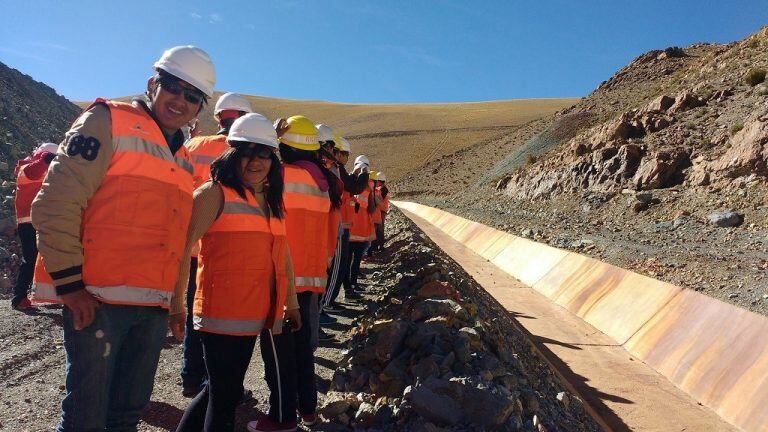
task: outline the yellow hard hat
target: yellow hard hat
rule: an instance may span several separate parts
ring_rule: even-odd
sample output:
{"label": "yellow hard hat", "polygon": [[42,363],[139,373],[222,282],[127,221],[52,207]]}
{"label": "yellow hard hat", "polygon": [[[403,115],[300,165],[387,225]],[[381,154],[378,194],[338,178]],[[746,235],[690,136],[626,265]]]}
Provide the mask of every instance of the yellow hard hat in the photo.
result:
{"label": "yellow hard hat", "polygon": [[378,174],[378,172],[376,171],[370,171],[369,174],[369,180],[377,180]]}
{"label": "yellow hard hat", "polygon": [[288,128],[279,141],[289,146],[300,150],[313,151],[319,150],[320,148],[316,129],[312,121],[303,116],[297,115],[287,119]]}

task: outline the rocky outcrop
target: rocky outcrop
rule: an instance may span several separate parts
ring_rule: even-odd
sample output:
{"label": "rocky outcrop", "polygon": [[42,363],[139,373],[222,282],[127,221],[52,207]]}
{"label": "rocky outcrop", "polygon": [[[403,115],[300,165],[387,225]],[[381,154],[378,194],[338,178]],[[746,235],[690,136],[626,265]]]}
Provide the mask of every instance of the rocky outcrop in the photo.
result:
{"label": "rocky outcrop", "polygon": [[713,184],[726,185],[736,179],[741,178],[743,182],[757,181],[768,178],[768,115],[754,120],[745,125],[743,129],[736,133],[730,140],[730,145],[721,156],[711,161],[704,158],[696,161],[688,180],[691,185],[702,186]]}

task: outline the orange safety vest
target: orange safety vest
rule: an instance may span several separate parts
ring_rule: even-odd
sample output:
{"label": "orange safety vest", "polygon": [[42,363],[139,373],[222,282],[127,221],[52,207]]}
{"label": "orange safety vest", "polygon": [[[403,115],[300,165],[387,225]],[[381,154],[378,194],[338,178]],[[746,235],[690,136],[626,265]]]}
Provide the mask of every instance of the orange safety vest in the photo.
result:
{"label": "orange safety vest", "polygon": [[288,241],[294,272],[294,284],[297,293],[304,292],[311,292],[320,293],[324,292],[327,281],[328,235],[330,212],[331,205],[328,192],[320,189],[310,173],[298,166],[285,163],[284,168],[284,203],[286,211],[285,222]]}
{"label": "orange safety vest", "polygon": [[352,225],[350,232],[350,242],[366,242],[371,240],[371,237],[375,235],[373,223],[371,217],[367,210],[368,206],[368,198],[370,194],[370,188],[366,187],[366,189],[359,194],[355,195],[355,199],[351,203],[354,213],[354,204],[359,202],[359,208],[357,212],[353,214]]}
{"label": "orange safety vest", "polygon": [[185,145],[190,155],[191,162],[194,169],[193,175],[194,179],[193,185],[195,189],[210,179],[210,166],[213,161],[229,148],[226,135],[215,135],[211,136],[203,136],[191,138]]}
{"label": "orange safety vest", "polygon": [[354,203],[351,194],[345,190],[342,195],[341,215],[342,227],[347,230],[352,227],[352,222],[354,215]]}
{"label": "orange safety vest", "polygon": [[[110,109],[112,144],[114,152],[102,183],[88,202],[82,216],[83,278],[87,290],[101,301],[110,304],[169,307],[177,280],[192,208],[192,168],[187,150],[182,146],[175,155],[171,153],[163,134],[156,122],[143,109],[127,103],[97,99],[94,103],[103,103]],[[41,292],[46,285],[38,283],[38,299],[56,299],[55,292]]]}
{"label": "orange safety vest", "polygon": [[62,303],[56,294],[51,276],[45,271],[42,261],[42,256],[38,253],[35,264],[33,277],[32,290],[32,301],[35,303]]}
{"label": "orange safety vest", "polygon": [[[386,213],[390,212],[389,211],[390,205],[390,198],[391,190],[387,195],[387,196],[383,198],[382,202],[380,204],[380,211]],[[376,189],[378,190],[380,195],[381,195],[381,186]]]}
{"label": "orange safety vest", "polygon": [[[224,203],[221,215],[202,237],[193,313],[194,329],[211,333],[241,336],[258,335],[264,327],[276,330],[281,325],[288,288],[288,277],[286,267],[286,252],[287,242],[285,226],[281,219],[268,215],[266,209],[260,207],[255,198],[248,191],[244,200],[233,189],[223,186]],[[273,283],[277,291],[273,295]]]}
{"label": "orange safety vest", "polygon": [[33,180],[27,177],[22,167],[19,171],[16,182],[16,186],[15,207],[17,223],[18,224],[31,222],[31,208],[32,202],[39,191],[42,185],[45,176],[41,176],[38,180]]}

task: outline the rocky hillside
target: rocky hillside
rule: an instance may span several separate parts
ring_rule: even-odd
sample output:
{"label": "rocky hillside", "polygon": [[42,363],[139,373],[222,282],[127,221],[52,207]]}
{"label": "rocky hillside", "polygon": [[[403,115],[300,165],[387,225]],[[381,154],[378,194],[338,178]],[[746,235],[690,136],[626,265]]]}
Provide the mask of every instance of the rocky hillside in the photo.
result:
{"label": "rocky hillside", "polygon": [[13,167],[17,159],[25,157],[39,142],[60,142],[65,131],[81,110],[79,107],[60,95],[52,88],[41,82],[36,81],[31,77],[0,63],[0,179],[11,179]]}
{"label": "rocky hillside", "polygon": [[673,47],[642,54],[579,102],[551,116],[528,123],[499,140],[478,144],[432,162],[430,169],[411,174],[394,186],[400,198],[412,198],[480,221],[560,247],[584,252],[618,265],[706,293],[760,313],[768,313],[768,209],[766,205],[768,173],[768,27],[742,40],[726,45],[698,44],[683,48]]}

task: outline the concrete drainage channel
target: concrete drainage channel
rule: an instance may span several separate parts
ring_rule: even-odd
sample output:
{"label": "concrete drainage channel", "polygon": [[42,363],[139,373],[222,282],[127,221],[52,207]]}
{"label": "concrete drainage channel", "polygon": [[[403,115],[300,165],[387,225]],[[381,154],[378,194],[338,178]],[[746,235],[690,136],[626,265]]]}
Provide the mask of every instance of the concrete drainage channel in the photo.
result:
{"label": "concrete drainage channel", "polygon": [[768,431],[768,319],[712,298],[577,254],[527,240],[448,213],[444,211],[415,203],[397,202],[398,206],[445,252],[462,265],[477,282],[502,305],[531,336],[539,350],[573,391],[584,398],[587,408],[604,428],[616,430],[683,430],[712,431],[731,430]]}
{"label": "concrete drainage channel", "polygon": [[593,431],[601,429],[587,412],[581,400],[567,389],[507,312],[460,267],[396,209],[388,219],[388,249],[366,265],[368,274],[366,291],[368,313],[354,324],[348,347],[331,380],[329,392],[324,397],[319,413],[331,423],[316,426],[315,430],[347,430],[351,428],[390,431],[455,431],[514,430],[537,431]]}

